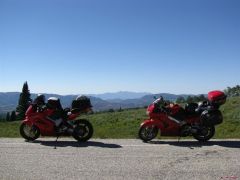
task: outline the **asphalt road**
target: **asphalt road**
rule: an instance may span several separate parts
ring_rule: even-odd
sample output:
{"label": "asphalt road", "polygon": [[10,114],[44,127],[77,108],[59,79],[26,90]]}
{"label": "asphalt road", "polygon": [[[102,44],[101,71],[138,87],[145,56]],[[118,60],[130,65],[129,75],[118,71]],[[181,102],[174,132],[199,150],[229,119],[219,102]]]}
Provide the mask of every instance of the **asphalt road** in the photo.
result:
{"label": "asphalt road", "polygon": [[22,139],[16,139],[0,138],[0,180],[45,179],[66,179],[70,180],[85,179],[112,179],[126,179],[133,180],[138,179],[151,180],[155,179],[162,180],[162,179],[177,180],[197,179],[204,180],[210,179],[217,180],[221,179],[232,180],[236,179],[240,180],[240,140],[212,140],[208,143],[202,144],[194,140],[182,140],[179,142],[176,140],[156,140],[150,143],[143,143],[142,141],[133,139],[123,140],[124,139],[116,140],[93,139],[86,143],[79,143],[72,139],[62,138],[56,143],[54,138],[43,138],[38,140],[33,143],[26,142]]}

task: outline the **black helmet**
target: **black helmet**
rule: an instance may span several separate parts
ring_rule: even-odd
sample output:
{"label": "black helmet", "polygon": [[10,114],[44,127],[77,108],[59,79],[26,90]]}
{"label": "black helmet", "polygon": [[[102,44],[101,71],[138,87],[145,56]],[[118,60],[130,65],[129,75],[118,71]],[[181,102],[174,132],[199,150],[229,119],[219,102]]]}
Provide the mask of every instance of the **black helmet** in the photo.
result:
{"label": "black helmet", "polygon": [[48,97],[47,103],[47,107],[51,109],[63,109],[60,102],[60,99],[56,97],[50,97],[49,99]]}
{"label": "black helmet", "polygon": [[92,107],[91,103],[90,98],[86,97],[88,96],[80,95],[82,96],[78,96],[76,99],[77,101],[82,102],[82,104],[86,105],[85,106],[85,107],[90,108]]}
{"label": "black helmet", "polygon": [[38,94],[33,103],[38,104],[38,105],[41,104],[45,104],[45,96],[42,94]]}
{"label": "black helmet", "polygon": [[81,95],[83,96],[78,96],[72,103],[72,109],[77,109],[84,110],[88,108],[91,108],[92,107],[91,103],[90,98],[89,98],[86,96],[85,96]]}

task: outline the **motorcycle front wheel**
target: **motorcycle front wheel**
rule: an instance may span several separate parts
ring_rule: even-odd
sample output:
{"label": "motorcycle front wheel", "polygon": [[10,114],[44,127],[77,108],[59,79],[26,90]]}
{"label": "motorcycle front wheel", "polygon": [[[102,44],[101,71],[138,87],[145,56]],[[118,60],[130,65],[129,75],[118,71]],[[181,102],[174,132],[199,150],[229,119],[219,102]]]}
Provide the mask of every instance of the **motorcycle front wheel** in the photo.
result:
{"label": "motorcycle front wheel", "polygon": [[88,120],[82,119],[80,120],[79,120],[75,128],[74,129],[72,136],[78,141],[83,142],[85,142],[91,138],[93,134],[93,129],[92,125]]}
{"label": "motorcycle front wheel", "polygon": [[215,127],[213,126],[207,127],[203,126],[205,127],[201,127],[200,131],[199,129],[197,133],[193,135],[194,138],[200,142],[205,142],[212,138],[214,136],[215,132]]}
{"label": "motorcycle front wheel", "polygon": [[40,131],[38,127],[34,126],[29,126],[28,124],[22,123],[20,127],[20,135],[25,139],[29,141],[33,141],[38,138],[39,138],[40,134]]}
{"label": "motorcycle front wheel", "polygon": [[153,139],[157,136],[158,132],[158,131],[157,127],[147,126],[143,126],[141,127],[140,127],[138,135],[139,135],[139,138],[145,142],[149,141]]}

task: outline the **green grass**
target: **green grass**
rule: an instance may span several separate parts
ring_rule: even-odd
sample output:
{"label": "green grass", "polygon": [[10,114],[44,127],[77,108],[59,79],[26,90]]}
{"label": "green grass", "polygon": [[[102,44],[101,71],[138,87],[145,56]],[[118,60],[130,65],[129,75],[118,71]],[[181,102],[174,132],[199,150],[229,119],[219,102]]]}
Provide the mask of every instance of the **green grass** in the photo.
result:
{"label": "green grass", "polygon": [[136,138],[140,124],[143,120],[145,118],[147,118],[145,109],[138,109],[136,110],[126,110],[121,112],[101,113],[93,115],[91,115],[87,117],[93,125],[94,129],[94,137],[97,138]]}
{"label": "green grass", "polygon": [[[79,117],[88,119],[93,124],[94,130],[94,138],[137,138],[137,135],[140,124],[145,118],[147,118],[145,109],[134,109],[130,110],[125,110],[121,112],[114,112],[98,113],[90,115]],[[217,126],[216,131],[214,138],[240,138],[240,97],[229,98],[226,104],[221,107],[221,111],[223,112],[224,119],[223,123]],[[0,137],[20,137],[19,132],[19,128],[20,122],[0,122]]]}
{"label": "green grass", "polygon": [[216,129],[216,133],[215,137],[218,138],[240,138],[240,97],[234,97],[227,100],[227,102],[221,108],[224,118],[224,122],[222,124],[218,125]]}
{"label": "green grass", "polygon": [[19,122],[15,121],[17,122],[0,122],[0,137],[20,137],[19,130],[20,122],[18,121]]}

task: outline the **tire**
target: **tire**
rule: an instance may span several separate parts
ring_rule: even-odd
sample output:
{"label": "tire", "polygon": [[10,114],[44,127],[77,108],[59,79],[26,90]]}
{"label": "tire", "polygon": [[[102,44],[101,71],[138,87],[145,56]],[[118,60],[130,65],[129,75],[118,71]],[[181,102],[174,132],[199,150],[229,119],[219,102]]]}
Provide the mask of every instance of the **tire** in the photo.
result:
{"label": "tire", "polygon": [[153,139],[157,136],[158,132],[158,131],[157,127],[143,126],[141,127],[140,128],[138,134],[139,138],[145,142],[147,142]]}
{"label": "tire", "polygon": [[92,125],[88,120],[82,119],[77,122],[77,126],[75,127],[72,135],[74,139],[75,139],[80,142],[85,142],[87,141],[92,137],[93,133],[93,129]]}
{"label": "tire", "polygon": [[208,127],[204,126],[205,127],[202,127],[201,131],[200,129],[198,133],[193,135],[194,138],[200,142],[205,142],[212,138],[215,134],[215,127],[213,126]]}
{"label": "tire", "polygon": [[39,138],[40,134],[40,131],[38,127],[34,126],[30,126],[24,123],[22,123],[20,127],[20,135],[25,139],[29,141],[33,141],[38,138]]}

